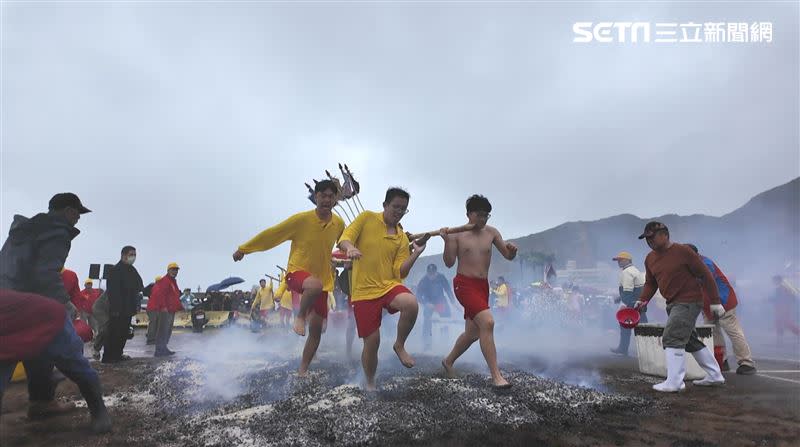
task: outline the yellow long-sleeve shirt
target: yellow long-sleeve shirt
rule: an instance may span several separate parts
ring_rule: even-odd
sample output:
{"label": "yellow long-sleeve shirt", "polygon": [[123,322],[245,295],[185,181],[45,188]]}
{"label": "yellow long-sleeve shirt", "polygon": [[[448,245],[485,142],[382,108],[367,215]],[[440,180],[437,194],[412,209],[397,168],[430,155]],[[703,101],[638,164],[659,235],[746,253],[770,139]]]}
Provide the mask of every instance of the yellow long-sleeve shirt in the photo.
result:
{"label": "yellow long-sleeve shirt", "polygon": [[273,287],[271,281],[267,286],[263,287],[264,288],[259,287],[252,305],[250,310],[270,310],[274,308],[273,293]]}
{"label": "yellow long-sleeve shirt", "polygon": [[344,230],[344,221],[338,216],[334,214],[328,222],[322,221],[317,215],[315,209],[293,215],[284,221],[263,231],[237,249],[246,254],[272,249],[284,242],[291,241],[290,253],[287,268],[288,272],[303,270],[308,272],[322,282],[324,291],[333,291],[334,281],[330,267],[332,248]]}
{"label": "yellow long-sleeve shirt", "polygon": [[499,307],[507,307],[509,304],[509,292],[508,288],[506,284],[501,284],[493,290],[497,296],[496,305]]}
{"label": "yellow long-sleeve shirt", "polygon": [[274,296],[279,298],[280,302],[280,307],[290,310],[292,310],[293,305],[292,302],[292,294],[287,285],[284,277],[281,273],[280,277],[281,281],[278,288]]}
{"label": "yellow long-sleeve shirt", "polygon": [[397,225],[395,234],[389,234],[382,214],[370,211],[364,211],[343,232],[340,241],[348,241],[355,245],[362,253],[362,258],[354,262],[352,270],[351,299],[354,302],[379,298],[398,285],[402,285],[403,278],[400,272],[400,268],[410,255],[408,247],[410,243],[401,225]]}

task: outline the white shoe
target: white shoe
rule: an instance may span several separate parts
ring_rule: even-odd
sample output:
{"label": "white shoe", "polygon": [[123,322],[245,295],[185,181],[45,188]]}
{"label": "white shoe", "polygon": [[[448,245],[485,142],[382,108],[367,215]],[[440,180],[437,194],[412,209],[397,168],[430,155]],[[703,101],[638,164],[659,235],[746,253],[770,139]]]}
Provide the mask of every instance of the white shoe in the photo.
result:
{"label": "white shoe", "polygon": [[665,348],[665,354],[667,366],[667,378],[664,382],[654,385],[653,389],[660,392],[678,392],[685,389],[684,376],[685,378],[685,349]]}
{"label": "white shoe", "polygon": [[655,390],[661,392],[677,392],[684,391],[686,387],[685,383],[681,381],[679,388],[677,389],[668,388],[666,385],[666,381],[661,383],[657,384],[652,387]]}
{"label": "white shoe", "polygon": [[725,384],[725,380],[720,370],[717,362],[710,350],[708,348],[704,348],[699,351],[692,353],[699,366],[706,372],[706,376],[700,380],[694,380],[693,384],[697,386],[703,386],[710,387],[721,386]]}

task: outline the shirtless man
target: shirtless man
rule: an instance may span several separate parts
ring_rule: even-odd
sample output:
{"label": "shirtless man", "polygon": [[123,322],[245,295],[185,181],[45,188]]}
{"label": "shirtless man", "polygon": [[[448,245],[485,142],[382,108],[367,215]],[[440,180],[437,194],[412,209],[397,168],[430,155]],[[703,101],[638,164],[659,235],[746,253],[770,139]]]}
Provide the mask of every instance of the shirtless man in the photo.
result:
{"label": "shirtless man", "polygon": [[352,273],[351,298],[358,336],[363,339],[362,364],[366,378],[367,391],[376,391],[375,376],[377,367],[382,315],[384,308],[391,314],[400,312],[396,338],[393,348],[401,363],[408,368],[414,367],[415,359],[405,350],[405,342],[415,323],[418,311],[417,299],[403,284],[403,280],[425,248],[425,244],[419,245],[415,242],[412,247],[413,252],[409,253],[409,240],[399,222],[408,211],[409,193],[399,188],[389,188],[386,193],[382,212],[364,211],[346,228],[339,241],[339,248],[347,253],[348,258],[354,260]]}
{"label": "shirtless man", "polygon": [[293,331],[301,336],[306,336],[306,319],[308,318],[309,336],[304,347],[298,375],[305,376],[309,365],[318,348],[323,330],[323,323],[328,314],[327,293],[333,291],[334,279],[330,266],[332,249],[344,229],[344,222],[339,216],[332,214],[339,192],[337,185],[328,179],[315,184],[315,209],[295,214],[284,221],[263,231],[238,248],[233,255],[234,262],[242,260],[246,254],[269,250],[287,241],[291,241],[291,245],[285,280],[286,287],[300,296],[299,309],[294,321]]}
{"label": "shirtless man", "polygon": [[481,349],[490,371],[494,387],[507,389],[512,385],[504,379],[497,365],[497,357],[494,339],[494,320],[488,304],[489,290],[488,276],[493,244],[507,260],[513,260],[517,253],[517,248],[513,243],[505,242],[496,228],[486,225],[492,208],[488,199],[480,195],[472,195],[466,202],[468,222],[475,225],[472,231],[449,235],[444,227],[439,232],[445,243],[443,258],[445,264],[449,269],[458,260],[457,274],[453,280],[455,296],[464,308],[465,330],[458,338],[451,352],[443,359],[442,364],[448,377],[454,377],[453,363],[475,342],[479,340]]}

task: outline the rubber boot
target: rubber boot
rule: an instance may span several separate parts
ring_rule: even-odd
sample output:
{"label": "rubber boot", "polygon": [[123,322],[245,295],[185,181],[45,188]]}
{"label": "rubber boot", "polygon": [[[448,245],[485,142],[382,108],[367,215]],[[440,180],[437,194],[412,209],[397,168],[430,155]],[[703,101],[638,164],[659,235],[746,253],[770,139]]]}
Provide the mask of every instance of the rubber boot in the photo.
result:
{"label": "rubber boot", "polygon": [[699,366],[705,371],[706,377],[700,380],[694,380],[693,384],[697,386],[720,386],[724,384],[725,380],[720,370],[720,368],[714,356],[708,348],[705,347],[699,351],[692,353]]}
{"label": "rubber boot", "polygon": [[90,412],[91,420],[91,431],[97,434],[107,433],[112,430],[112,423],[110,417],[103,400],[102,388],[99,381],[82,389],[82,394],[86,401]]}
{"label": "rubber boot", "polygon": [[665,348],[665,352],[667,367],[667,379],[661,383],[652,386],[653,389],[660,392],[678,392],[685,389],[684,379],[685,375],[685,349]]}

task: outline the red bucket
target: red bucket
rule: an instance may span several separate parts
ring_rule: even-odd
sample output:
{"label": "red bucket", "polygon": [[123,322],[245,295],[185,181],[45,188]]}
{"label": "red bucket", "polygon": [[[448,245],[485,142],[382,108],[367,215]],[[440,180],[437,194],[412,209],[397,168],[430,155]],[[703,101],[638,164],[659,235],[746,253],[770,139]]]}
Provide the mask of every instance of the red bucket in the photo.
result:
{"label": "red bucket", "polygon": [[616,318],[619,323],[621,327],[629,329],[633,328],[637,326],[640,320],[640,312],[636,309],[628,308],[624,308],[619,310],[616,314]]}
{"label": "red bucket", "polygon": [[73,324],[76,334],[85,342],[90,342],[93,338],[93,333],[91,328],[85,321],[81,320],[74,320]]}

